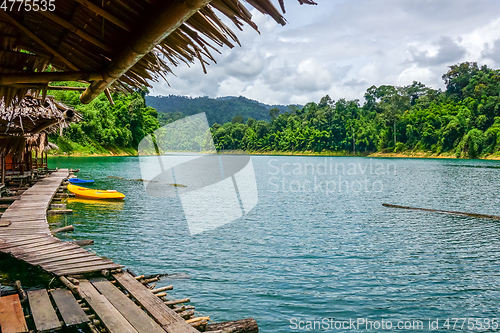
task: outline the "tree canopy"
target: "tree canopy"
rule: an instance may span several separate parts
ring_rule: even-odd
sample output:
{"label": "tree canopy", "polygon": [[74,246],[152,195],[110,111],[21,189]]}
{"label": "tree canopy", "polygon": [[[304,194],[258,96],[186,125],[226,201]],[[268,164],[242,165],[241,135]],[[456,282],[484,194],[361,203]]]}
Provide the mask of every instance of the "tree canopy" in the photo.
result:
{"label": "tree canopy", "polygon": [[358,100],[347,100],[342,98],[334,102],[329,95],[322,98],[319,103],[312,102],[299,109],[280,114],[271,109],[269,121],[251,119],[245,124],[238,122],[228,122],[222,125],[214,124],[211,129],[217,149],[236,149],[250,151],[279,151],[283,152],[304,151],[322,152],[324,151],[352,153],[415,151],[429,151],[437,154],[446,153],[454,154],[458,157],[476,158],[484,155],[497,153],[500,148],[500,71],[472,63],[466,63],[450,66],[448,72],[442,76],[446,86],[446,91],[433,89],[415,80],[411,85],[399,87],[387,85],[370,87],[366,91],[363,104]]}

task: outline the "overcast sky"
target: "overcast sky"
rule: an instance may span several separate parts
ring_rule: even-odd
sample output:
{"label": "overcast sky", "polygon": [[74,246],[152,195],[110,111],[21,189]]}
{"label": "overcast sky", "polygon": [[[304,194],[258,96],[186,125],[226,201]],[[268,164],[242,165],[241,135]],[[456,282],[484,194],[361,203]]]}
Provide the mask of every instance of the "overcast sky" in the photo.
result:
{"label": "overcast sky", "polygon": [[165,82],[155,83],[151,95],[224,96],[243,96],[270,104],[304,104],[311,101],[317,101],[327,93],[335,100],[343,97],[363,101],[363,94],[370,85],[407,85],[416,80],[434,88],[444,88],[441,77],[447,70],[447,66],[464,61],[476,61],[494,68],[500,68],[500,0],[316,0],[318,6],[299,5],[296,0],[286,0],[288,24],[283,27],[253,9],[254,21],[259,25],[260,35],[248,27],[238,34],[243,47],[223,48],[221,54],[214,54],[218,62],[207,67],[208,74],[204,74],[199,64],[174,68],[177,77],[169,76],[170,88]]}

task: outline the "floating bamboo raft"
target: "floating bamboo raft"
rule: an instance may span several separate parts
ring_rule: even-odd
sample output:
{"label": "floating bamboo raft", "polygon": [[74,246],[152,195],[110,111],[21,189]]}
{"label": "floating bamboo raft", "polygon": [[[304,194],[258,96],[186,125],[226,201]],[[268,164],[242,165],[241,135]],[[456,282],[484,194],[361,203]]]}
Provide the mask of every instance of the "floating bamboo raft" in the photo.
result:
{"label": "floating bamboo raft", "polygon": [[449,214],[463,216],[481,218],[497,220],[500,220],[500,216],[484,214],[471,213],[465,212],[454,211],[440,210],[424,208],[413,207],[407,206],[403,206],[391,204],[383,203],[382,205],[385,207],[403,209],[410,210],[414,210],[430,212],[439,213]]}

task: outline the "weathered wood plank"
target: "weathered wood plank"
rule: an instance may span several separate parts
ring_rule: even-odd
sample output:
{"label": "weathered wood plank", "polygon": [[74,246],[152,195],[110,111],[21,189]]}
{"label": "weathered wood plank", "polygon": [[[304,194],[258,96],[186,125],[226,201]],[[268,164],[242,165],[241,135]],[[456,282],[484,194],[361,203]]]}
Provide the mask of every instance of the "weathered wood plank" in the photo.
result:
{"label": "weathered wood plank", "polygon": [[41,289],[42,290],[27,291],[31,311],[34,322],[36,327],[38,331],[43,332],[62,328],[58,318],[56,313],[52,306],[51,302],[48,295],[47,290]]}
{"label": "weathered wood plank", "polygon": [[36,253],[40,252],[41,253],[44,251],[52,249],[63,249],[64,247],[64,243],[62,242],[54,242],[50,244],[46,244],[39,247],[33,248],[17,248],[11,252],[14,255],[22,253],[23,254]]}
{"label": "weathered wood plank", "polygon": [[0,222],[0,227],[6,227],[10,226],[12,222],[10,220],[6,219],[1,219]]}
{"label": "weathered wood plank", "polygon": [[66,289],[57,289],[50,292],[50,293],[61,315],[66,326],[69,327],[78,325],[89,322],[89,318],[82,309],[70,291]]}
{"label": "weathered wood plank", "polygon": [[138,333],[133,327],[106,298],[95,289],[90,282],[80,279],[79,290],[82,297],[97,314],[108,331],[112,333]]}
{"label": "weathered wood plank", "polygon": [[90,280],[93,286],[103,295],[107,298],[110,302],[132,325],[139,333],[165,333],[165,331],[151,318],[143,311],[121,291],[105,278],[99,278]]}
{"label": "weathered wood plank", "polygon": [[19,296],[17,294],[9,296],[0,297],[0,328],[2,333],[13,333],[28,332],[28,328],[25,319],[22,307],[20,301]]}
{"label": "weathered wood plank", "polygon": [[91,265],[85,267],[71,268],[66,268],[59,270],[50,270],[52,273],[61,276],[86,273],[98,271],[106,269],[113,269],[122,268],[123,266],[113,263],[113,264]]}
{"label": "weathered wood plank", "polygon": [[198,331],[190,325],[174,311],[167,306],[147,288],[128,273],[119,273],[113,275],[119,284],[132,295],[151,316],[161,325],[163,329],[170,333],[197,333]]}
{"label": "weathered wood plank", "polygon": [[87,257],[76,259],[70,259],[54,263],[44,264],[40,265],[47,269],[59,269],[62,267],[69,269],[80,267],[86,267],[94,265],[113,264],[113,262],[109,260],[98,257],[89,253]]}
{"label": "weathered wood plank", "polygon": [[[24,251],[24,249],[34,248],[50,244],[56,243],[58,241],[45,237],[47,238],[42,238],[42,239],[36,242],[32,242],[27,244],[20,245]],[[7,248],[2,248],[3,252],[7,253],[15,251],[15,249],[19,248],[19,246],[13,246],[15,247]]]}
{"label": "weathered wood plank", "polygon": [[7,220],[9,220],[14,224],[19,223],[23,223],[42,222],[46,222],[46,220],[45,216],[43,217],[34,217],[24,216],[26,217],[19,216],[15,216],[17,217],[12,217]]}
{"label": "weathered wood plank", "polygon": [[4,228],[0,228],[0,238],[4,237],[15,236],[31,235],[36,234],[45,235],[49,236],[50,234],[50,232],[43,231],[38,231],[34,232],[29,230],[11,230],[8,232],[3,232]]}
{"label": "weathered wood plank", "polygon": [[56,256],[49,254],[38,256],[35,260],[35,258],[30,259],[30,263],[35,265],[59,261],[62,260],[76,256],[84,256],[93,255],[87,251],[83,250],[85,249],[77,249],[67,250],[60,253]]}
{"label": "weathered wood plank", "polygon": [[67,250],[78,248],[77,246],[71,243],[67,242],[61,242],[61,243],[60,247],[53,248],[41,251],[42,250],[35,252],[37,253],[29,253],[31,252],[26,253],[21,251],[17,254],[12,254],[19,258],[24,260],[25,259],[29,257],[33,259],[35,259],[42,255],[48,254],[51,253],[58,253],[63,252]]}
{"label": "weathered wood plank", "polygon": [[11,245],[28,243],[38,239],[46,237],[47,236],[33,235],[30,235],[26,236],[19,237],[15,236],[9,237],[4,237],[2,240],[6,242],[0,244],[1,249],[4,245],[9,246]]}

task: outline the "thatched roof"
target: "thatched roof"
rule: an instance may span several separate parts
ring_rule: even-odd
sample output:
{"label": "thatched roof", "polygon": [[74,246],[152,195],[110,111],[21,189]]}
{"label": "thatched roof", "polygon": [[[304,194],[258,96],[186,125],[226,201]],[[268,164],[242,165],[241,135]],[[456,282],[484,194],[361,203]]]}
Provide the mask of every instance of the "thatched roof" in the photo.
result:
{"label": "thatched roof", "polygon": [[[210,52],[225,45],[231,47],[239,43],[238,38],[220,19],[223,15],[228,18],[240,29],[245,23],[258,30],[248,10],[249,6],[271,16],[279,23],[285,25],[285,20],[270,0],[247,0],[245,5],[239,0],[54,0],[53,11],[28,11],[17,2],[11,11],[0,10],[0,97],[4,96],[8,105],[15,96],[23,98],[29,88],[33,91],[44,91],[49,82],[60,81],[78,81],[93,82],[82,95],[81,99],[85,104],[109,88],[124,91],[151,85],[147,82],[164,78],[180,63],[192,63],[196,58],[204,65],[210,61],[215,61]],[[311,0],[297,0],[302,4],[316,4]],[[278,0],[284,13],[284,0]],[[50,67],[52,73],[42,73]]]}
{"label": "thatched roof", "polygon": [[52,133],[67,127],[70,122],[81,120],[81,115],[77,113],[71,108],[53,99],[53,96],[46,96],[45,101],[39,96],[26,95],[23,99],[11,105],[6,107],[3,98],[0,102],[0,138],[11,137],[26,137],[36,135],[42,132]]}

